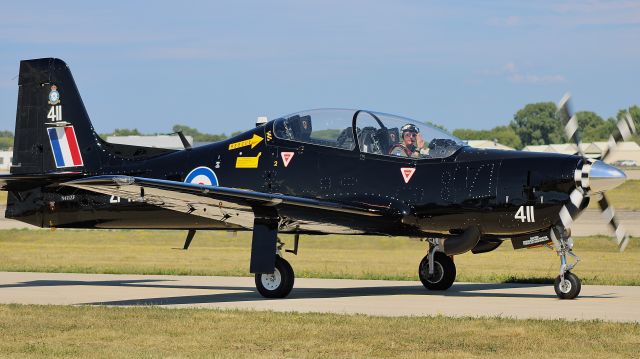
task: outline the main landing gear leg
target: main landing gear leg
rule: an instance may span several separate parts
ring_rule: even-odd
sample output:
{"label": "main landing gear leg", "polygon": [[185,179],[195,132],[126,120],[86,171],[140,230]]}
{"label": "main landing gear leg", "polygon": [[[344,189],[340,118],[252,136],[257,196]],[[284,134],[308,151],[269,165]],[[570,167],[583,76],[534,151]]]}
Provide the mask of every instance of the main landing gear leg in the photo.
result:
{"label": "main landing gear leg", "polygon": [[[579,295],[581,288],[581,280],[574,274],[571,271],[578,263],[581,259],[573,253],[573,241],[568,230],[561,227],[552,228],[550,235],[553,242],[554,249],[557,253],[561,260],[560,272],[554,283],[554,288],[557,295],[560,299],[574,299]],[[567,256],[575,258],[575,262],[569,264],[567,260]]]}
{"label": "main landing gear leg", "polygon": [[456,278],[456,268],[452,258],[441,251],[438,239],[429,240],[430,245],[428,253],[422,260],[420,263],[418,272],[420,280],[425,287],[430,290],[445,290],[451,287]]}
{"label": "main landing gear leg", "polygon": [[255,274],[255,284],[258,291],[263,297],[270,298],[284,298],[290,293],[293,287],[295,276],[291,265],[280,256],[282,245],[277,236],[278,230],[279,218],[273,216],[257,216],[254,220],[254,225],[251,256],[250,272]]}

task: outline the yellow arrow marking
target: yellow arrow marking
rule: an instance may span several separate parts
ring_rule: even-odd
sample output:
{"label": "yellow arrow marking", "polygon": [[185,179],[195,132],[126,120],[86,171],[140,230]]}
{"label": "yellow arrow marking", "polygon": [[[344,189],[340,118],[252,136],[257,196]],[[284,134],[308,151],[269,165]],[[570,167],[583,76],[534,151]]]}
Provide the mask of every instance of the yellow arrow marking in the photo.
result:
{"label": "yellow arrow marking", "polygon": [[252,149],[264,139],[262,137],[255,134],[252,135],[254,136],[250,139],[245,140],[233,143],[230,144],[228,150],[232,150],[244,147],[250,145]]}

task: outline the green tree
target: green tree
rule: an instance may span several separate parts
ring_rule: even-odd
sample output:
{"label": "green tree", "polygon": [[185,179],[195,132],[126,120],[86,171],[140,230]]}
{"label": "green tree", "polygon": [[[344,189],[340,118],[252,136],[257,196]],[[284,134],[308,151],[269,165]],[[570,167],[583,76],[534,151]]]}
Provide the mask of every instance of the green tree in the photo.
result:
{"label": "green tree", "polygon": [[516,113],[510,125],[521,140],[522,146],[535,145],[539,145],[564,142],[564,138],[562,128],[562,124],[555,118],[556,106],[553,102],[544,102],[540,103],[535,103],[527,105]]}
{"label": "green tree", "polygon": [[611,133],[612,133],[615,126],[615,122],[613,119],[605,120],[595,113],[590,111],[583,111],[575,113],[578,120],[579,129],[582,142],[606,141]]}
{"label": "green tree", "polygon": [[313,138],[329,140],[336,140],[342,131],[338,129],[324,129],[326,130],[313,131],[312,135],[310,136]]}
{"label": "green tree", "polygon": [[0,131],[0,150],[6,150],[13,147],[13,136],[14,138],[13,132],[9,131]]}
{"label": "green tree", "polygon": [[431,121],[426,121],[427,124],[439,129],[443,131],[448,132],[447,128],[442,125],[434,123]]}
{"label": "green tree", "polygon": [[508,126],[498,126],[491,130],[491,137],[498,140],[498,142],[504,145],[512,147],[520,150],[523,146],[520,138],[512,127]]}
{"label": "green tree", "polygon": [[635,126],[637,130],[640,130],[640,107],[636,105],[634,105],[629,108],[629,111],[631,115],[634,120]]}
{"label": "green tree", "polygon": [[139,136],[143,134],[137,129],[124,129],[116,128],[113,133],[112,135],[115,136]]}
{"label": "green tree", "polygon": [[193,137],[194,141],[199,142],[214,142],[221,141],[227,139],[227,137],[224,133],[222,134],[212,134],[202,133],[196,129],[185,125],[177,124],[173,126],[173,131],[176,132],[182,131],[184,135]]}

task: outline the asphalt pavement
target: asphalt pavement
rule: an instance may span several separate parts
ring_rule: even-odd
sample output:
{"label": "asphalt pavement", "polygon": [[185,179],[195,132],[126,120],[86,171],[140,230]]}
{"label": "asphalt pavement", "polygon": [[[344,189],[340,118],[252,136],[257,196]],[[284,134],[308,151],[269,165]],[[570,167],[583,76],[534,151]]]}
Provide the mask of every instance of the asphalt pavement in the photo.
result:
{"label": "asphalt pavement", "polygon": [[480,317],[495,316],[514,318],[561,319],[574,320],[593,319],[624,322],[640,322],[640,287],[622,286],[583,286],[581,294],[576,300],[558,300],[551,285],[456,283],[447,292],[428,292],[419,282],[397,281],[312,279],[297,279],[291,295],[285,299],[264,299],[255,291],[253,278],[239,277],[127,275],[0,272],[0,303],[44,304],[63,305],[147,306],[151,305],[172,308],[203,308],[268,310],[280,312],[313,312],[391,316],[416,316],[435,315]]}

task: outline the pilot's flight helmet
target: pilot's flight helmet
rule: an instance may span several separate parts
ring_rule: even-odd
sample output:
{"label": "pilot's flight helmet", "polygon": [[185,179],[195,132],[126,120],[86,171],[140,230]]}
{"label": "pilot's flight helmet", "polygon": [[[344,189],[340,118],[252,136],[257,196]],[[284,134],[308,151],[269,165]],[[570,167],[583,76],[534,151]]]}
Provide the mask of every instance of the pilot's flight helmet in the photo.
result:
{"label": "pilot's flight helmet", "polygon": [[403,126],[402,127],[401,129],[403,136],[405,132],[411,132],[416,133],[416,134],[420,132],[419,128],[416,126],[412,124],[407,124]]}

